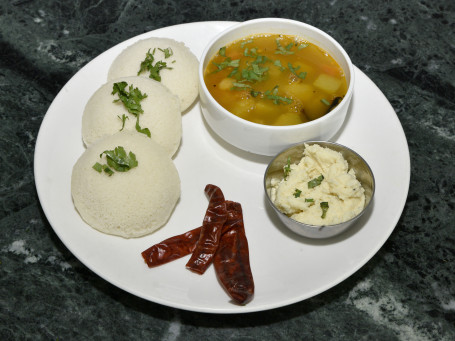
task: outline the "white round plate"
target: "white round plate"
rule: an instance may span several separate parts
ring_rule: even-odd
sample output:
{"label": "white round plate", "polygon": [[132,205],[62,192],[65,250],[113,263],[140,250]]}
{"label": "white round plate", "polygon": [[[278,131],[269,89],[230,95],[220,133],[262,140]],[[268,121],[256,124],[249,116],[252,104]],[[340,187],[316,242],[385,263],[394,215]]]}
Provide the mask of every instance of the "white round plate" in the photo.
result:
{"label": "white round plate", "polygon": [[[197,101],[183,116],[183,137],[181,147],[174,160],[181,178],[182,194],[173,214],[166,226],[151,235],[135,239],[125,239],[98,232],[83,222],[73,206],[70,187],[72,167],[84,150],[81,135],[81,120],[84,107],[91,95],[106,81],[108,69],[115,57],[125,48],[140,39],[154,36],[171,38],[184,42],[198,58],[211,38],[234,23],[230,22],[199,22],[168,27],[146,33],[123,42],[101,54],[81,69],[62,89],[54,100],[44,118],[36,142],[34,170],[37,190],[42,207],[54,231],[70,251],[85,265],[104,279],[124,290],[147,300],[168,306],[193,311],[213,313],[239,313],[259,311],[280,307],[310,298],[338,284],[360,268],[380,249],[394,229],[404,207],[410,180],[410,161],[407,143],[402,127],[391,105],[372,81],[356,68],[354,96],[345,124],[333,140],[352,148],[365,158],[373,170],[376,181],[376,192],[372,207],[350,231],[338,237],[323,241],[310,240],[293,234],[284,228],[266,203],[263,188],[263,175],[270,158],[245,153],[227,144],[212,133],[204,121]],[[242,306],[233,304],[218,282],[212,266],[201,276],[184,269],[189,256],[150,270],[141,258],[141,252],[153,244],[201,225],[208,202],[203,190],[207,183],[215,184],[223,190],[226,199],[241,202],[243,209],[246,232],[249,244],[251,266],[255,282],[255,297],[249,304]]]}

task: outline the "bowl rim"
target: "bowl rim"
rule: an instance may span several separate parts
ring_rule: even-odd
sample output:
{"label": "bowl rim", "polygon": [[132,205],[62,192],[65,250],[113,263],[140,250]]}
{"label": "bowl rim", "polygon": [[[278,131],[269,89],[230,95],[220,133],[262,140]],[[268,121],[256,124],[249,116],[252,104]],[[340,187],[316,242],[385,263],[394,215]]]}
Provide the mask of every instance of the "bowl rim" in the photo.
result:
{"label": "bowl rim", "polygon": [[[341,111],[343,105],[348,104],[352,96],[354,88],[355,78],[354,66],[349,56],[342,46],[331,36],[327,33],[316,27],[306,23],[291,19],[283,18],[258,18],[237,23],[229,27],[218,34],[213,38],[209,42],[205,47],[201,57],[198,69],[199,83],[200,91],[204,92],[204,94],[213,104],[222,115],[241,124],[245,124],[249,127],[274,131],[290,131],[306,127],[316,126],[330,119]],[[349,71],[350,78],[347,92],[335,109],[324,115],[316,119],[311,121],[293,125],[277,126],[268,125],[252,122],[237,116],[221,106],[209,92],[204,80],[205,61],[208,57],[212,58],[214,56],[208,56],[209,50],[225,35],[249,25],[259,24],[264,22],[277,23],[284,23],[293,25],[316,32],[335,46],[339,51],[345,60]],[[343,69],[345,73],[347,72]]]}
{"label": "bowl rim", "polygon": [[[263,182],[263,186],[266,198],[269,203],[276,213],[286,218],[291,220],[300,226],[304,228],[325,229],[335,229],[340,227],[344,225],[349,226],[351,222],[361,217],[368,209],[372,204],[376,188],[376,183],[374,174],[370,166],[366,160],[359,154],[351,148],[337,142],[327,141],[308,140],[300,143],[295,144],[289,147],[285,148],[275,155],[268,165],[264,173]],[[280,210],[275,205],[268,194],[266,182],[267,176],[269,169],[274,161],[282,154],[293,148],[310,143],[313,144],[325,143],[323,144],[335,145],[344,149],[346,149],[355,154],[366,166],[370,172],[372,179],[372,187],[371,196],[370,200],[357,215],[348,220],[336,224],[326,225],[316,225],[304,223],[296,220],[288,216]]]}

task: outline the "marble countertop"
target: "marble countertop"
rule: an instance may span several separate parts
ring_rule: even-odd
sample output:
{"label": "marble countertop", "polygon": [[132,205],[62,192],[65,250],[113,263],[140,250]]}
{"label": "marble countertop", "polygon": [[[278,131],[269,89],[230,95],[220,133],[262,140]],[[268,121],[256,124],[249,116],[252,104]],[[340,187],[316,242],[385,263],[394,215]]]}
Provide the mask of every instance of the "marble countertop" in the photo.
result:
{"label": "marble countertop", "polygon": [[[400,0],[380,1],[244,1],[240,0],[198,1],[103,1],[11,0],[0,4],[0,303],[0,340],[40,339],[49,340],[137,340],[197,340],[208,338],[215,340],[293,340],[455,340],[455,100],[455,6],[453,1]],[[83,66],[102,52],[122,41],[148,31],[176,24],[200,21],[225,20],[241,21],[261,17],[284,17],[306,22],[328,32],[343,45],[353,61],[382,91],[391,103],[404,129],[410,150],[411,176],[408,199],[396,228],[382,248],[365,266],[339,285],[308,300],[273,310],[246,314],[222,315],[188,312],[149,302],[125,292],[99,277],[78,261],[57,237],[42,211],[35,188],[33,169],[34,148],[39,128],[46,111],[61,88]]]}

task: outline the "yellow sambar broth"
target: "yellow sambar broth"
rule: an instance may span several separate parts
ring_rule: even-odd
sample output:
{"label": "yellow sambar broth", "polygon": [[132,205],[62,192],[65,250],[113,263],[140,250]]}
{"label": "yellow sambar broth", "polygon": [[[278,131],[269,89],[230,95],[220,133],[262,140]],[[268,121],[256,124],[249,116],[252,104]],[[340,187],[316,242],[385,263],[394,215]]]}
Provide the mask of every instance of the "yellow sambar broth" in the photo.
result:
{"label": "yellow sambar broth", "polygon": [[347,84],[343,70],[329,54],[317,46],[295,36],[272,34],[262,34],[249,36],[221,48],[218,52],[210,61],[205,70],[204,80],[209,91],[219,104],[232,113],[251,122],[267,125],[295,125],[316,119],[324,115],[337,105],[345,95],[347,91]]}

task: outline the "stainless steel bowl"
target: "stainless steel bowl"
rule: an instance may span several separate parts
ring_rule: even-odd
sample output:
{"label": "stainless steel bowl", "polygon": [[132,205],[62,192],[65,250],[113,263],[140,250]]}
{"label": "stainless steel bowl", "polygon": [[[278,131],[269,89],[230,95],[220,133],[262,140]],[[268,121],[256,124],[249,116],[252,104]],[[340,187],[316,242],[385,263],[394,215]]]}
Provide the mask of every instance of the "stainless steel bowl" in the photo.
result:
{"label": "stainless steel bowl", "polygon": [[[357,221],[369,207],[374,195],[375,189],[375,179],[370,167],[364,159],[358,154],[349,148],[339,144],[331,142],[319,141],[307,141],[284,150],[280,153],[271,161],[266,170],[264,177],[264,186],[266,197],[280,219],[289,229],[298,234],[310,238],[321,239],[335,236],[345,231]],[[284,176],[283,168],[287,163],[288,157],[292,163],[297,163],[302,159],[305,148],[305,144],[310,145],[317,144],[323,147],[327,147],[333,150],[341,153],[348,163],[349,167],[354,169],[357,178],[361,184],[365,191],[365,205],[362,211],[355,217],[347,221],[338,224],[321,226],[312,225],[299,222],[291,218],[279,210],[272,201],[270,197],[271,181],[274,179],[281,180]]]}

